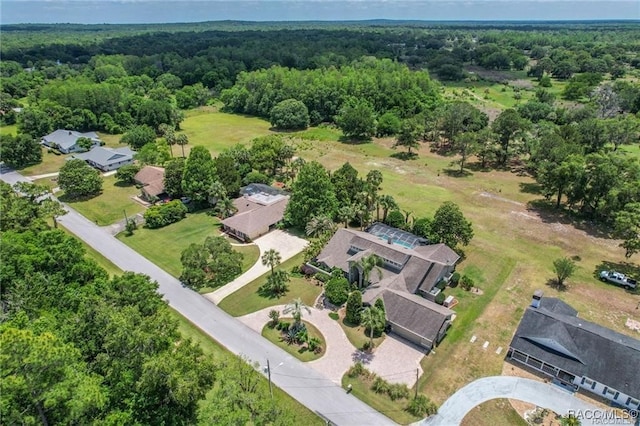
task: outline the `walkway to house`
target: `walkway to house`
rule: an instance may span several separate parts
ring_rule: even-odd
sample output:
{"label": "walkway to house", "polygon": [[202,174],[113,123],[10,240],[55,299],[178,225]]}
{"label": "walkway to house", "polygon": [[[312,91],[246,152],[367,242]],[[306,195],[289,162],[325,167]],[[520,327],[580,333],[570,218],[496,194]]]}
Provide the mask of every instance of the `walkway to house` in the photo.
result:
{"label": "walkway to house", "polygon": [[[555,386],[530,379],[508,376],[494,376],[476,380],[463,387],[445,401],[439,409],[437,414],[422,421],[416,425],[440,426],[459,425],[468,412],[478,405],[486,401],[499,398],[506,398],[524,401],[540,407],[547,408],[561,415],[566,415],[571,409],[575,412],[592,413],[598,408]],[[592,424],[599,418],[581,418],[582,425]]]}
{"label": "walkway to house", "polygon": [[246,272],[231,282],[211,293],[203,294],[206,298],[217,304],[226,297],[254,280],[269,271],[269,267],[262,264],[261,259],[262,254],[270,249],[274,249],[280,253],[282,263],[299,253],[306,247],[308,241],[290,234],[281,230],[274,230],[254,241],[260,250],[260,256],[254,265]]}
{"label": "walkway to house", "polygon": [[26,177],[26,179],[33,181],[40,179],[47,178],[57,177],[59,174],[59,172],[53,172],[55,173],[50,173],[38,175],[35,175]]}
{"label": "walkway to house", "polygon": [[[356,361],[360,361],[369,369],[392,383],[405,383],[412,387],[416,380],[416,369],[425,353],[406,342],[389,335],[372,354],[366,353],[355,348],[347,338],[344,332],[336,320],[331,319],[328,315],[330,311],[310,307],[311,313],[303,312],[303,319],[314,325],[323,334],[325,341],[325,351],[322,358],[306,363],[311,367],[337,384],[340,384],[343,376]],[[285,305],[277,305],[237,318],[250,328],[260,333],[265,325],[269,321],[268,312],[274,309],[283,312]]]}

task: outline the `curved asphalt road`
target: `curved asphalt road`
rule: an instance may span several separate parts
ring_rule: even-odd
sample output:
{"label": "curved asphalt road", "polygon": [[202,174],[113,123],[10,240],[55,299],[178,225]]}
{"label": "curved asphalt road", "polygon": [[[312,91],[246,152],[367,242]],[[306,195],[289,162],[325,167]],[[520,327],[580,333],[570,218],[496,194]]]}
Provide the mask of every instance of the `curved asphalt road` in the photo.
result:
{"label": "curved asphalt road", "polygon": [[[531,403],[537,406],[547,408],[561,415],[567,414],[570,410],[592,412],[598,408],[555,386],[530,379],[506,376],[495,376],[479,379],[474,381],[459,390],[448,399],[438,410],[437,414],[426,419],[417,424],[427,426],[442,426],[459,425],[467,413],[476,406],[489,400],[500,398],[515,399]],[[591,419],[581,418],[582,425],[592,424]]]}
{"label": "curved asphalt road", "polygon": [[[175,309],[210,336],[235,354],[240,354],[264,366],[269,358],[273,383],[314,412],[336,425],[394,425],[392,421],[353,396],[345,392],[341,387],[271,343],[260,335],[226,313],[197,293],[181,286],[179,281],[84,217],[65,204],[68,213],[58,219],[65,227],[123,270],[146,274],[159,284],[159,291],[171,307]],[[29,181],[18,173],[4,168],[0,179],[12,185],[17,181]]]}

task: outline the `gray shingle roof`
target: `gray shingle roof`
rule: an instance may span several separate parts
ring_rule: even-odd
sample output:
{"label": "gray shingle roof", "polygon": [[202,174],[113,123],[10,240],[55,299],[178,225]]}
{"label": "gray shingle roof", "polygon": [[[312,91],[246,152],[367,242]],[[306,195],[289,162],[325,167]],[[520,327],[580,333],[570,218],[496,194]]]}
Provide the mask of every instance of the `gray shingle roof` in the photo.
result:
{"label": "gray shingle roof", "polygon": [[630,337],[577,317],[575,310],[565,303],[556,298],[542,298],[539,308],[528,307],[510,344],[513,348],[578,376],[586,376],[635,398],[640,398],[640,340]]}
{"label": "gray shingle roof", "polygon": [[63,129],[59,129],[41,138],[48,143],[54,143],[58,145],[64,149],[68,149],[74,145],[79,138],[84,137],[98,141],[99,141],[98,135],[94,132],[89,132],[83,133],[70,130]]}
{"label": "gray shingle roof", "polygon": [[404,292],[391,290],[386,290],[381,293],[389,323],[396,324],[432,342],[435,342],[439,332],[451,318],[454,312],[448,309],[415,295],[409,294]]}
{"label": "gray shingle roof", "polygon": [[135,153],[130,148],[126,147],[118,148],[114,149],[102,147],[95,147],[88,152],[75,154],[71,157],[81,159],[86,161],[90,161],[102,167],[105,167],[115,163],[131,159]]}

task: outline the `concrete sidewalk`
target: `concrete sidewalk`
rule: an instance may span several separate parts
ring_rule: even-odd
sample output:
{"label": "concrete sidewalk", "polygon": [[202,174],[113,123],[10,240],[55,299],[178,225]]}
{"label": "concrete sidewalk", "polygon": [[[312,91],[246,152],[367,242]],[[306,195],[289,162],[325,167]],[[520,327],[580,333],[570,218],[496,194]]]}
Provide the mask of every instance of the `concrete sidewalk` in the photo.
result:
{"label": "concrete sidewalk", "polygon": [[202,295],[217,304],[226,297],[269,271],[269,267],[262,264],[261,257],[263,253],[273,248],[281,254],[282,263],[299,253],[307,246],[308,241],[290,234],[281,230],[274,230],[269,233],[255,240],[255,244],[260,248],[260,256],[255,264],[246,272],[231,282],[213,292]]}

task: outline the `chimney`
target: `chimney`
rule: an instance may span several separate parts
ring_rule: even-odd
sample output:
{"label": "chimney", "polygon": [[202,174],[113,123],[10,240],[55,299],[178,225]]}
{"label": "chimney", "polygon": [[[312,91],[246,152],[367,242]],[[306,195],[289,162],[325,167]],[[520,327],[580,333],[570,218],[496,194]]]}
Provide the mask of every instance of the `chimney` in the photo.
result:
{"label": "chimney", "polygon": [[533,295],[532,301],[531,303],[531,307],[536,308],[537,308],[540,306],[541,300],[543,296],[543,291],[541,290],[536,290]]}

